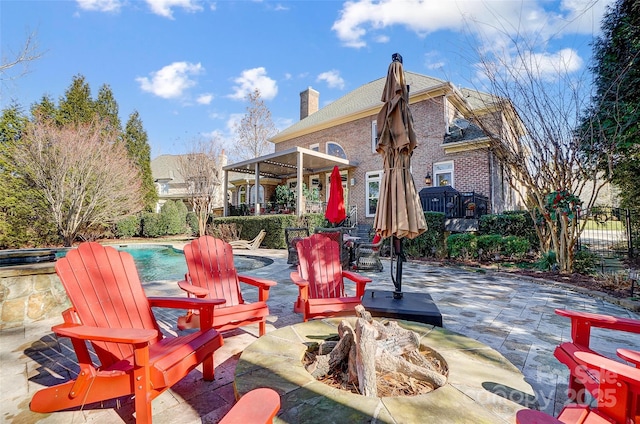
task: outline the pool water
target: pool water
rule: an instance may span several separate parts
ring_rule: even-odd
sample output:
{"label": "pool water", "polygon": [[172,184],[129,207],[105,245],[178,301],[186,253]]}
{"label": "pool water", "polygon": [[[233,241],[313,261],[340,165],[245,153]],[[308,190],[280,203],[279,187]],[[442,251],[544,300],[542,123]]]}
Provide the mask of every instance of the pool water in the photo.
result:
{"label": "pool water", "polygon": [[[166,280],[178,281],[183,279],[187,271],[186,261],[183,252],[170,246],[162,245],[120,245],[115,247],[119,250],[128,252],[132,255],[140,276],[141,282],[148,282]],[[252,256],[246,256],[234,255],[234,263],[239,273],[262,267],[274,262],[270,259]],[[58,257],[64,256],[64,252],[61,256],[59,251]]]}

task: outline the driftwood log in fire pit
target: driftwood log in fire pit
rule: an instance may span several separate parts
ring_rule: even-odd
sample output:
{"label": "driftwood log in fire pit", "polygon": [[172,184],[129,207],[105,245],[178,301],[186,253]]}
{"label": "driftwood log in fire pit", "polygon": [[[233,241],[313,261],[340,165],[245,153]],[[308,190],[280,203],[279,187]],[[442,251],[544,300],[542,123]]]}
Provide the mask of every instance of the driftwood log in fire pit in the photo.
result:
{"label": "driftwood log in fire pit", "polygon": [[446,383],[446,368],[436,355],[425,355],[421,352],[418,333],[400,327],[396,321],[389,321],[384,323],[373,320],[372,316],[361,305],[355,308],[357,317],[355,328],[346,320],[341,321],[338,330],[340,339],[336,341],[326,341],[320,346],[314,361],[307,365],[307,369],[316,379],[325,379],[329,375],[339,375],[347,385],[357,385],[360,394],[373,397],[397,394],[393,390],[380,393],[379,387],[388,387],[390,383],[407,386],[415,390],[400,390],[405,394],[419,394],[434,390]]}

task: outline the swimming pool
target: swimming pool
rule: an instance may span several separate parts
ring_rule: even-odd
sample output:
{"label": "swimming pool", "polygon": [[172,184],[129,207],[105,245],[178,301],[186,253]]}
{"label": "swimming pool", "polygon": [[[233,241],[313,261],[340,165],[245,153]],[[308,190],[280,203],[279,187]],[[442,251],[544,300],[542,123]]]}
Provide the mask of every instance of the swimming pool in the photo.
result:
{"label": "swimming pool", "polygon": [[[119,250],[128,252],[132,255],[140,276],[141,282],[148,282],[166,280],[178,281],[183,279],[187,271],[187,267],[183,252],[170,246],[164,245],[113,245]],[[234,255],[234,263],[238,272],[243,272],[267,266],[273,262],[272,259],[253,256]],[[62,257],[65,253],[58,252],[58,257]]]}

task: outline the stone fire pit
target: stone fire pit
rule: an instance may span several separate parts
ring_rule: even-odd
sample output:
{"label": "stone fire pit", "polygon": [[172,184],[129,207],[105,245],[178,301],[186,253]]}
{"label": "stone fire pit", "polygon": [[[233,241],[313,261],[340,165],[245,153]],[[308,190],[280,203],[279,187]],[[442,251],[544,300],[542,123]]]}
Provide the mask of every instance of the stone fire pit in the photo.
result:
{"label": "stone fire pit", "polygon": [[515,412],[525,407],[536,408],[534,392],[518,369],[496,351],[474,340],[438,327],[413,322],[399,321],[400,326],[416,332],[421,336],[421,346],[428,346],[444,358],[449,370],[447,383],[429,394],[401,397],[366,397],[328,386],[312,377],[303,366],[303,358],[309,344],[335,336],[341,319],[336,318],[296,324],[267,333],[244,350],[236,367],[234,384],[237,394],[242,395],[257,387],[271,387],[280,394],[282,407],[274,423],[363,423],[367,422],[392,423],[467,423],[480,424],[515,423]]}

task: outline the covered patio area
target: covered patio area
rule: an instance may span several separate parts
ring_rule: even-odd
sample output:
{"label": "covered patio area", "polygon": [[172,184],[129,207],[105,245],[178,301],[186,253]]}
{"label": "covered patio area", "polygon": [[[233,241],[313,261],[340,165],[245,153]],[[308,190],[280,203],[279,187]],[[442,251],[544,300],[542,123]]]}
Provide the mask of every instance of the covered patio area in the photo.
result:
{"label": "covered patio area", "polygon": [[[275,187],[279,185],[285,185],[294,192],[295,203],[291,209],[297,216],[301,216],[307,209],[304,204],[303,182],[311,189],[318,189],[321,200],[325,183],[323,183],[324,174],[329,174],[335,165],[342,171],[347,171],[354,166],[346,159],[312,150],[300,147],[295,147],[286,150],[228,165],[223,167],[224,178],[223,187],[228,187],[230,183],[239,188],[237,192],[224,205],[223,216],[230,216],[230,206],[237,207],[241,205],[247,205],[247,210],[253,215],[259,215],[265,211],[264,205],[268,196],[274,193]],[[324,211],[322,199],[317,208],[319,213]],[[238,181],[237,174],[245,174],[244,178]],[[268,191],[267,186],[273,188]]]}

